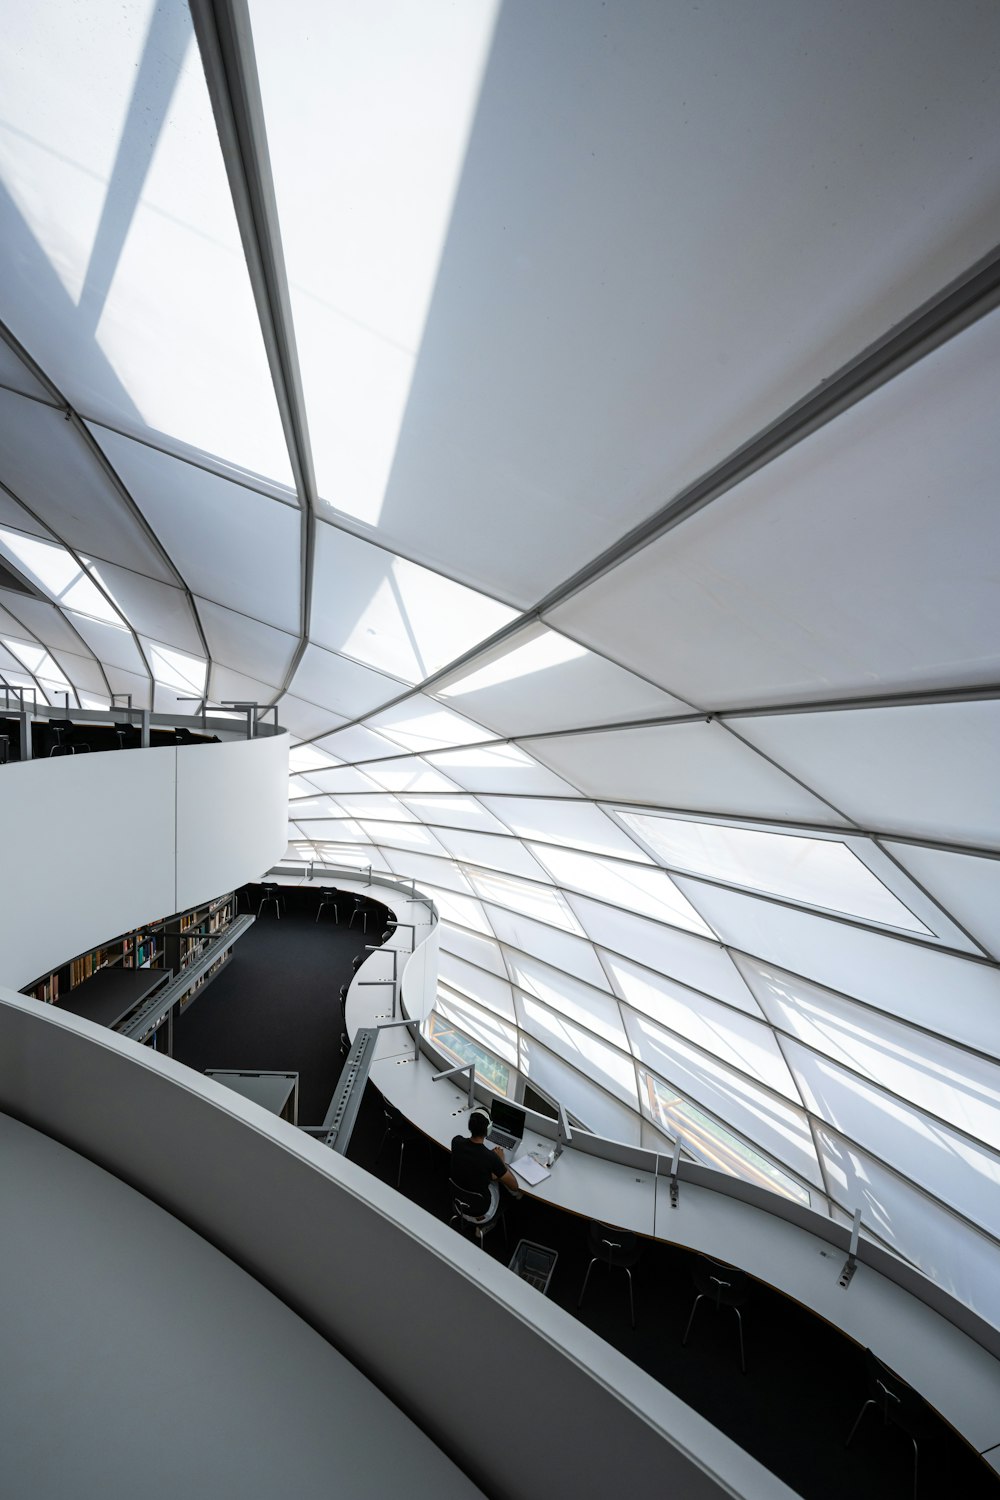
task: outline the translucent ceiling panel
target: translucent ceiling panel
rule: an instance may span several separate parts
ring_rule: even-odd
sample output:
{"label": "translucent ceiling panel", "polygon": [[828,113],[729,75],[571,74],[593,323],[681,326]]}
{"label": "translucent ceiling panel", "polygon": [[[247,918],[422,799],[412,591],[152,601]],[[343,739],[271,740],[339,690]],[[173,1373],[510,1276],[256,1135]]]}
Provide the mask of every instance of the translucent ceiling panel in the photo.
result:
{"label": "translucent ceiling panel", "polygon": [[[387,790],[400,793],[409,792],[429,793],[458,791],[456,784],[417,757],[412,756],[377,762],[366,766],[366,774],[376,783]],[[417,816],[423,815],[417,810]]]}
{"label": "translucent ceiling panel", "polygon": [[245,614],[224,608],[203,598],[197,598],[195,602],[213,659],[231,668],[279,687],[283,682],[298,643],[298,637],[276,630]]}
{"label": "translucent ceiling panel", "polygon": [[85,570],[74,554],[56,542],[28,536],[8,528],[0,528],[0,554],[8,557],[59,606],[97,620],[123,627],[124,623],[119,613]]}
{"label": "translucent ceiling panel", "polygon": [[64,3],[10,17],[0,75],[6,118],[17,123],[3,138],[3,176],[12,197],[4,240],[18,249],[8,259],[5,318],[13,317],[13,331],[75,405],[87,414],[138,434],[155,431],[247,469],[290,484],[288,461],[218,137],[187,5],[180,0],[127,0],[95,25],[93,13]]}
{"label": "translucent ceiling panel", "polygon": [[337,801],[342,810],[352,816],[402,822],[415,821],[409,809],[395,797],[382,793],[345,793],[338,796]]}
{"label": "translucent ceiling panel", "polygon": [[554,888],[537,885],[506,875],[466,867],[465,874],[474,891],[485,901],[494,903],[564,930],[582,936],[583,930],[565,898]]}
{"label": "translucent ceiling panel", "polygon": [[452,796],[438,794],[423,796],[408,796],[401,799],[420,820],[433,825],[502,834],[509,832],[499,820],[472,796]]}
{"label": "translucent ceiling panel", "polygon": [[398,755],[398,745],[358,724],[344,730],[324,738],[324,746],[339,759],[348,762],[359,761],[363,762],[376,758]]}
{"label": "translucent ceiling panel", "polygon": [[949,912],[995,958],[1000,959],[1000,859],[982,858],[909,844],[887,842],[885,846],[894,856]]}
{"label": "translucent ceiling panel", "polygon": [[286,693],[279,698],[277,708],[278,722],[292,732],[296,737],[304,739],[311,738],[336,725],[345,722],[343,718],[334,714],[329,709],[324,709]]}
{"label": "translucent ceiling panel", "polygon": [[610,989],[609,983],[591,944],[582,938],[535,920],[522,913],[505,910],[498,906],[488,905],[487,914],[498,938],[510,948],[544,961],[554,968],[576,976],[591,986]]}
{"label": "translucent ceiling panel", "polygon": [[103,430],[96,430],[101,444],[190,589],[222,605],[247,613],[275,627],[295,632],[299,629],[301,516],[298,510],[198,466],[170,457],[151,447]]}
{"label": "translucent ceiling panel", "polygon": [[368,726],[408,749],[421,752],[480,742],[493,738],[490,733],[462,716],[437,704],[431,699],[419,694],[376,715],[368,721]]}
{"label": "translucent ceiling panel", "polygon": [[210,669],[208,689],[210,699],[212,703],[244,702],[269,704],[275,695],[275,691],[271,685],[214,663]]}
{"label": "translucent ceiling panel", "polygon": [[612,1140],[638,1145],[640,1138],[640,1117],[632,1105],[621,1102],[592,1081],[585,1060],[577,1058],[587,1072],[568,1063],[533,1038],[522,1034],[520,1041],[520,1068],[531,1084],[553,1099],[563,1104],[568,1113],[586,1129]]}
{"label": "translucent ceiling panel", "polygon": [[409,849],[415,849],[442,856],[446,853],[431,831],[418,824],[400,822],[376,821],[358,818],[358,824],[372,841],[381,845]]}
{"label": "translucent ceiling panel", "polygon": [[[468,897],[441,887],[427,880],[421,880],[418,888],[434,900],[442,922],[446,924],[454,923],[476,934],[490,935],[491,928],[480,903]],[[443,931],[441,944],[445,945],[445,936]]]}
{"label": "translucent ceiling panel", "polygon": [[[166,689],[172,697],[169,706],[165,700],[164,711],[172,711],[176,700],[182,697],[201,699],[205,693],[207,666],[205,659],[182,652],[171,646],[144,638],[140,638],[146,658],[158,689]],[[179,711],[189,713],[194,711],[196,704],[179,705]]]}
{"label": "translucent ceiling panel", "polygon": [[508,977],[504,961],[497,943],[478,935],[464,931],[443,922],[440,934],[441,949],[504,979]]}
{"label": "translucent ceiling panel", "polygon": [[190,653],[204,655],[204,646],[187,598],[182,588],[165,585],[126,569],[86,559],[90,574],[109,596],[120,613],[138,633],[158,639]]}
{"label": "translucent ceiling panel", "polygon": [[574,895],[573,905],[587,933],[598,945],[628,956],[656,971],[669,974],[690,986],[726,1000],[753,1014],[759,1014],[759,1008],[732,961],[719,944],[605,904]]}
{"label": "translucent ceiling panel", "polygon": [[481,834],[464,830],[437,828],[436,833],[441,843],[455,857],[464,862],[510,873],[528,879],[548,883],[548,877],[544,868],[533,858],[519,841],[513,838]]}
{"label": "translucent ceiling panel", "polygon": [[520,988],[584,1028],[595,1033],[620,1050],[629,1051],[628,1042],[616,1000],[606,992],[601,992],[548,965],[523,955],[509,953],[508,963],[513,980]]}
{"label": "translucent ceiling panel", "polygon": [[913,1029],[781,970],[741,957],[737,962],[773,1024],[802,1043],[942,1119],[1000,1151],[1000,1065],[960,1049],[924,1031]]}
{"label": "translucent ceiling panel", "polygon": [[800,1096],[772,1031],[763,1021],[752,1020],[746,1013],[721,1004],[664,976],[657,975],[625,959],[608,956],[605,961],[616,989],[627,1005],[737,1069],[753,1075],[762,1083],[796,1103],[801,1103]]}
{"label": "translucent ceiling panel", "polygon": [[314,745],[292,746],[289,752],[289,767],[291,773],[307,772],[329,768],[337,764],[333,757],[328,755]]}
{"label": "translucent ceiling panel", "polygon": [[636,1057],[699,1104],[805,1180],[822,1186],[809,1126],[804,1114],[728,1067],[695,1050],[648,1019],[625,1012],[625,1022]]}
{"label": "translucent ceiling panel", "polygon": [[993,1324],[1000,1327],[1000,1282],[996,1275],[997,1246],[859,1149],[839,1139],[832,1130],[818,1129],[817,1140],[831,1192],[850,1210],[862,1208],[862,1223],[904,1257],[914,1262],[928,1277]]}
{"label": "translucent ceiling panel", "polygon": [[70,546],[168,581],[171,577],[158,552],[75,427],[65,420],[63,412],[0,389],[0,480]]}
{"label": "translucent ceiling panel", "polygon": [[429,757],[431,763],[465,789],[474,792],[563,795],[572,796],[577,793],[575,788],[542,766],[527,753],[515,745],[502,745],[441,752]]}
{"label": "translucent ceiling panel", "polygon": [[598,856],[534,844],[532,848],[538,859],[560,884],[578,890],[618,907],[645,915],[709,938],[713,936],[711,929],[664,872],[606,860]]}
{"label": "translucent ceiling panel", "polygon": [[615,798],[674,808],[792,820],[836,822],[836,817],[826,805],[716,723],[688,722],[678,724],[530,740],[526,748],[585,793],[608,801]]}
{"label": "translucent ceiling panel", "polygon": [[507,1023],[499,1016],[477,1006],[446,988],[439,989],[436,1009],[440,1015],[458,1025],[461,1030],[513,1067],[517,1067],[517,1034],[515,1028]]}
{"label": "translucent ceiling panel", "polygon": [[636,842],[623,833],[604,812],[580,801],[545,801],[539,798],[527,799],[504,797],[484,799],[487,804],[518,836],[609,855],[615,855],[640,863],[651,863],[647,854]]}
{"label": "translucent ceiling panel", "polygon": [[144,673],[146,669],[132,633],[122,625],[94,619],[86,615],[70,612],[69,618],[77,631],[103,665],[136,673]]}
{"label": "translucent ceiling panel", "polygon": [[310,644],[306,648],[290,686],[296,695],[323,707],[333,709],[347,721],[358,717],[397,695],[401,689],[401,684],[344,657]]}
{"label": "translucent ceiling panel", "polygon": [[551,620],[706,709],[779,703],[894,689],[996,681],[999,665],[989,560],[1000,544],[993,478],[1000,449],[992,397],[992,372],[1000,356],[1000,314],[993,313],[936,350],[554,611]]}
{"label": "translucent ceiling panel", "polygon": [[622,809],[617,812],[625,826],[635,831],[666,865],[785,898],[857,916],[866,920],[926,933],[927,929],[877,878],[845,843],[637,813]]}
{"label": "translucent ceiling panel", "polygon": [[289,812],[289,822],[306,837],[312,840],[327,844],[347,843],[356,845],[370,842],[359,825],[351,820],[334,821],[327,819],[317,820],[298,815],[290,805]]}
{"label": "translucent ceiling panel", "polygon": [[282,234],[319,487],[333,508],[377,525],[438,269],[499,0],[468,0],[459,7],[428,0],[417,6],[394,0],[383,7],[377,24],[363,24],[351,5],[304,0],[283,20],[264,0],[252,0],[251,13]]}
{"label": "translucent ceiling panel", "polygon": [[356,792],[379,791],[378,785],[362,772],[352,767],[345,766],[324,770],[317,770],[311,773],[308,779],[312,786],[320,790],[334,794]]}
{"label": "translucent ceiling panel", "polygon": [[958,841],[986,847],[1000,843],[1000,799],[996,794],[996,769],[1000,759],[1000,701],[986,700],[741,719],[739,732],[833,802],[843,812],[867,829]]}
{"label": "translucent ceiling panel", "polygon": [[[404,875],[407,880],[415,879],[420,890],[429,890],[431,886],[461,893],[472,894],[473,890],[471,883],[450,858],[428,857],[420,854],[394,855],[389,851],[393,869]],[[420,825],[406,825],[414,828]]]}
{"label": "translucent ceiling panel", "polygon": [[130,695],[132,708],[152,708],[152,684],[149,678],[111,665],[105,661],[106,672],[111,692],[117,695]]}
{"label": "translucent ceiling panel", "polygon": [[841,1135],[860,1144],[888,1166],[949,1205],[996,1238],[1000,1238],[1000,1156],[919,1112],[907,1103],[895,1098],[790,1041],[787,1056],[802,1085],[806,1105]]}
{"label": "translucent ceiling panel", "polygon": [[520,1024],[526,1035],[540,1041],[550,1050],[622,1101],[638,1110],[638,1097],[634,1065],[628,1054],[610,1046],[587,1030],[575,1024],[565,1016],[557,1015],[525,994],[518,993],[517,1007]]}
{"label": "translucent ceiling panel", "polygon": [[4,634],[11,634],[14,638],[25,637],[36,638],[52,650],[63,649],[75,654],[82,654],[86,649],[70,618],[63,614],[60,609],[39,599],[6,594],[10,608],[16,611],[17,622],[12,624],[10,630],[4,623]]}
{"label": "translucent ceiling panel", "polygon": [[[754,897],[701,884],[698,902],[723,942],[767,963],[773,963],[935,1032],[939,1032],[993,1056],[997,1050],[997,1017],[1000,1004],[1000,970],[881,933],[859,928]],[[682,888],[686,877],[677,877]]]}
{"label": "translucent ceiling panel", "polygon": [[4,338],[0,335],[0,384],[35,398],[53,403],[52,395],[35,377]]}
{"label": "translucent ceiling panel", "polygon": [[317,642],[412,684],[423,680],[508,623],[516,614],[509,607],[338,529],[321,524],[317,527],[311,633]]}
{"label": "translucent ceiling panel", "polygon": [[464,668],[434,689],[434,694],[505,735],[521,735],[650,717],[664,717],[687,710],[677,699],[560,634],[536,623]]}
{"label": "translucent ceiling panel", "polygon": [[439,978],[443,984],[473,999],[491,1011],[501,1015],[511,1022],[515,1021],[514,1001],[510,983],[507,978],[484,970],[449,952],[441,952],[439,956]]}
{"label": "translucent ceiling panel", "polygon": [[[38,520],[6,491],[0,488],[0,524],[35,535],[48,535],[47,529],[43,522]],[[2,466],[0,466],[0,481],[2,481]]]}

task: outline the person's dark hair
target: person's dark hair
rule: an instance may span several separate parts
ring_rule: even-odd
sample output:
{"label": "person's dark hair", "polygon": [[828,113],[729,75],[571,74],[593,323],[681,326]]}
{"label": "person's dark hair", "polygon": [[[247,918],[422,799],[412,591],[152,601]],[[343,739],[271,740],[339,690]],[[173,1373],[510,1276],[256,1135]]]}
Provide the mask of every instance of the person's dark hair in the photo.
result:
{"label": "person's dark hair", "polygon": [[474,1111],[468,1121],[470,1134],[473,1137],[485,1136],[490,1126],[490,1117],[482,1111]]}

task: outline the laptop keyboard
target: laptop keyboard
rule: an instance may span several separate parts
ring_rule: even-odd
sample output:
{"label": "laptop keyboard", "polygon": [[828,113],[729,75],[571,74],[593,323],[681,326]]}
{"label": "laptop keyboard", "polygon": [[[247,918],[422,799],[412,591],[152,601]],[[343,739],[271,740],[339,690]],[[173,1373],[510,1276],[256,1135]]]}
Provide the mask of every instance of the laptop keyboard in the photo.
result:
{"label": "laptop keyboard", "polygon": [[507,1152],[515,1148],[520,1144],[519,1139],[496,1127],[492,1127],[485,1143],[490,1147],[499,1146]]}

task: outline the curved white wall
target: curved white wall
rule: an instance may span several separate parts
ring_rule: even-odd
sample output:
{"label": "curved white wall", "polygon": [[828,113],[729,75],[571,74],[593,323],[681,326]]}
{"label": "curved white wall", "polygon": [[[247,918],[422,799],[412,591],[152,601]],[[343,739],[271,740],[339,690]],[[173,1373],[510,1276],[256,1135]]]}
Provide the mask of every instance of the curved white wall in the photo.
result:
{"label": "curved white wall", "polygon": [[137,925],[173,913],[258,876],[280,857],[286,845],[288,736],[283,733],[248,740],[70,756],[13,764],[0,768],[0,823],[5,879],[0,914],[0,982],[18,989],[51,969]]}

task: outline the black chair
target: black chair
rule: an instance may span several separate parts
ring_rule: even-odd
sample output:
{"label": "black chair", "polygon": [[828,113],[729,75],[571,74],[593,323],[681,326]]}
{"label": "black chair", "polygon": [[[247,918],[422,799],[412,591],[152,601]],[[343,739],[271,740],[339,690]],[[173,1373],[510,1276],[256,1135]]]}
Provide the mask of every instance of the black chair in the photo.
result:
{"label": "black chair", "polygon": [[850,1446],[864,1414],[872,1406],[881,1412],[883,1427],[892,1423],[898,1427],[910,1438],[913,1449],[913,1495],[916,1500],[918,1476],[918,1438],[929,1438],[936,1428],[933,1413],[923,1398],[878,1359],[870,1349],[865,1349],[866,1380],[869,1394],[861,1407],[845,1442],[845,1447]]}
{"label": "black chair", "polygon": [[339,904],[337,899],[338,893],[334,888],[320,888],[320,901],[316,913],[315,921],[318,922],[325,908],[332,907],[335,923],[339,926]]}
{"label": "black chair", "polygon": [[360,916],[363,922],[363,932],[367,934],[367,924],[369,908],[369,904],[365,898],[361,896],[355,896],[354,901],[354,906],[349,921],[349,928],[353,926],[355,919]]}
{"label": "black chair", "polygon": [[277,919],[281,919],[283,904],[283,898],[280,893],[277,883],[267,882],[261,885],[261,898],[258,908],[257,916],[260,917],[265,905],[273,903]]}
{"label": "black chair", "polygon": [[10,736],[6,734],[0,734],[0,765],[7,764],[9,760],[9,756]]}
{"label": "black chair", "polygon": [[498,1223],[503,1226],[506,1243],[506,1230],[503,1220],[503,1206],[499,1196],[494,1207],[490,1202],[484,1213],[483,1204],[487,1197],[471,1191],[450,1180],[449,1185],[453,1212],[448,1224],[457,1225],[463,1233],[467,1226],[472,1228],[475,1241],[485,1250],[485,1237]]}
{"label": "black chair", "polygon": [[400,1190],[401,1176],[408,1123],[405,1116],[383,1097],[382,1104],[385,1126],[384,1132],[375,1159],[377,1163],[387,1144],[394,1145],[398,1143],[399,1151],[396,1185],[397,1190]]}
{"label": "black chair", "polygon": [[73,722],[67,719],[62,720],[48,719],[48,757],[90,751],[90,744],[79,739]]}
{"label": "black chair", "polygon": [[682,1340],[682,1345],[686,1346],[695,1314],[700,1303],[707,1298],[718,1309],[724,1307],[730,1308],[735,1312],[738,1326],[740,1356],[742,1372],[746,1374],[742,1316],[739,1308],[747,1298],[749,1286],[746,1273],[727,1265],[699,1259],[691,1269],[697,1291]]}
{"label": "black chair", "polygon": [[592,1220],[588,1227],[588,1236],[592,1257],[588,1265],[578,1301],[578,1308],[582,1306],[593,1265],[599,1262],[611,1268],[623,1269],[628,1277],[631,1324],[635,1328],[635,1314],[632,1269],[640,1259],[642,1247],[634,1233]]}
{"label": "black chair", "polygon": [[140,732],[135,726],[116,726],[114,730],[118,743],[117,749],[126,749],[139,748],[141,739]]}

